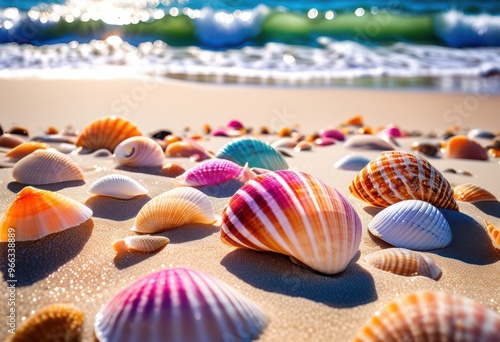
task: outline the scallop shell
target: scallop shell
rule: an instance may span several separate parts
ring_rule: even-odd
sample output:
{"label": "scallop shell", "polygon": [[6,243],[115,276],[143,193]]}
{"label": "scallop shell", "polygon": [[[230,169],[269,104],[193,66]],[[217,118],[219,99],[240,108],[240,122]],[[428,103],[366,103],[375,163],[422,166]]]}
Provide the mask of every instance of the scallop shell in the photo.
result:
{"label": "scallop shell", "polygon": [[423,254],[406,249],[400,248],[390,248],[370,253],[365,257],[365,261],[370,265],[374,267],[385,271],[404,276],[424,276],[433,279],[437,279],[441,274],[441,270],[431,258]]}
{"label": "scallop shell", "polygon": [[344,148],[362,149],[375,150],[387,151],[394,150],[394,146],[385,140],[377,136],[369,135],[356,135],[348,138],[344,144]]}
{"label": "scallop shell", "polygon": [[185,157],[190,158],[195,161],[201,161],[212,158],[214,156],[199,144],[192,140],[187,140],[185,141],[177,141],[168,144],[165,153],[166,157]]}
{"label": "scallop shell", "polygon": [[116,160],[120,166],[135,167],[161,167],[164,161],[164,152],[158,143],[154,140],[148,137],[140,136],[131,137],[124,140],[117,145],[114,152]]}
{"label": "scallop shell", "polygon": [[82,169],[72,160],[67,156],[53,149],[37,150],[22,159],[15,164],[12,170],[13,178],[20,183],[32,185],[40,185],[71,181],[81,181],[85,179]]}
{"label": "scallop shell", "polygon": [[216,154],[216,158],[226,159],[232,161],[241,166],[244,166],[247,162],[250,168],[254,167],[272,170],[277,170],[288,169],[288,164],[280,153],[274,148],[260,140],[251,138],[238,138],[240,139],[235,139],[222,147]]}
{"label": "scallop shell", "polygon": [[16,162],[20,160],[35,151],[41,149],[48,149],[50,146],[44,143],[32,141],[33,142],[26,142],[15,147],[11,150],[5,155],[5,161],[10,162]]}
{"label": "scallop shell", "polygon": [[500,247],[500,229],[495,226],[489,222],[490,221],[485,220],[485,223],[487,227],[488,232],[491,237],[498,247]]}
{"label": "scallop shell", "polygon": [[101,341],[118,341],[122,342],[137,341],[145,342],[162,340],[175,342],[186,341],[250,341],[256,339],[267,324],[267,320],[261,311],[255,304],[225,283],[202,272],[185,268],[173,268],[155,272],[137,280],[129,285],[109,301],[97,314],[94,327],[96,338]]}
{"label": "scallop shell", "polygon": [[202,162],[193,168],[187,171],[181,175],[171,180],[175,186],[199,186],[220,184],[232,180],[237,180],[243,183],[256,176],[248,167],[248,164],[242,167],[228,160],[215,158],[208,160]]}
{"label": "scallop shell", "polygon": [[196,223],[203,224],[212,224],[216,221],[211,204],[207,195],[196,189],[187,187],[183,187],[167,191],[148,202],[139,212],[136,217],[134,227],[130,230],[141,233],[154,233],[178,227],[183,225]]}
{"label": "scallop shell", "polygon": [[363,169],[370,161],[371,160],[367,158],[362,156],[356,155],[347,155],[337,161],[334,165],[334,168],[339,169],[346,170],[359,171]]}
{"label": "scallop shell", "polygon": [[488,160],[488,154],[486,150],[479,144],[475,141],[471,140],[464,136],[455,136],[449,140],[446,145],[446,155],[451,158],[471,159],[480,160]]}
{"label": "scallop shell", "polygon": [[130,199],[134,197],[148,194],[149,191],[139,183],[130,177],[119,174],[109,174],[98,179],[89,187],[88,192],[92,194],[97,195],[112,197],[120,199]]}
{"label": "scallop shell", "polygon": [[34,341],[41,342],[68,341],[82,341],[82,335],[84,316],[83,312],[74,306],[66,304],[53,304],[38,310],[35,314],[24,321],[16,330],[15,334],[10,336],[8,342],[30,342]]}
{"label": "scallop shell", "polygon": [[458,185],[454,187],[454,196],[456,200],[473,203],[483,201],[497,201],[496,197],[492,193],[485,189],[477,185],[469,183],[465,183],[467,184]]}
{"label": "scallop shell", "polygon": [[405,295],[388,304],[385,308],[375,313],[354,338],[355,342],[419,341],[500,341],[500,315],[487,307],[468,298],[442,292],[422,291]]}
{"label": "scallop shell", "polygon": [[453,194],[453,189],[444,176],[425,159],[410,153],[395,151],[381,153],[379,157],[371,162],[362,170],[358,174],[349,186],[349,191],[356,197],[377,207],[385,207],[404,200],[414,199],[426,201],[438,207],[447,209],[458,210]]}
{"label": "scallop shell", "polygon": [[77,138],[76,143],[77,146],[82,147],[88,152],[92,152],[98,149],[105,148],[112,152],[114,152],[116,146],[124,140],[130,137],[142,135],[137,126],[128,120],[117,116],[105,116],[94,121],[84,128]]}
{"label": "scallop shell", "polygon": [[17,197],[4,214],[0,223],[0,242],[4,242],[8,241],[10,230],[12,227],[15,231],[15,237],[16,241],[25,241],[36,240],[50,234],[59,232],[71,227],[77,226],[89,219],[92,215],[92,210],[84,205],[72,199],[60,194],[50,191],[40,190],[29,186],[18,192]]}
{"label": "scallop shell", "polygon": [[150,253],[158,250],[162,248],[167,245],[171,241],[166,237],[162,236],[140,235],[134,236],[129,236],[123,239],[116,240],[113,244],[113,249],[118,252],[133,252]]}
{"label": "scallop shell", "polygon": [[361,222],[353,207],[338,191],[310,174],[294,171],[278,171],[260,175],[249,181],[233,195],[223,212],[221,230],[221,239],[225,244],[261,251],[271,251],[291,256],[311,268],[322,273],[331,274],[342,272],[357,252],[361,237]]}
{"label": "scallop shell", "polygon": [[447,221],[437,208],[427,202],[416,200],[407,200],[391,205],[380,212],[372,219],[368,225],[368,229],[372,234],[389,243],[397,247],[407,248],[415,250],[429,250],[447,247],[451,244],[452,239],[452,235],[450,227]]}

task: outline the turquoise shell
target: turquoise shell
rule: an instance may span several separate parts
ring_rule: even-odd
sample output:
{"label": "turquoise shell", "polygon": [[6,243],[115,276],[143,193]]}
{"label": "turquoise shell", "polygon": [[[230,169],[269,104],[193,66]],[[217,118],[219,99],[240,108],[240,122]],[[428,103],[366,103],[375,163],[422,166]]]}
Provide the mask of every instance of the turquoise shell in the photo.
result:
{"label": "turquoise shell", "polygon": [[288,164],[280,153],[275,149],[261,140],[250,138],[242,138],[238,139],[235,139],[222,147],[216,154],[216,158],[227,159],[241,166],[244,166],[246,162],[250,168],[262,168],[275,171],[276,170],[284,170],[289,168]]}

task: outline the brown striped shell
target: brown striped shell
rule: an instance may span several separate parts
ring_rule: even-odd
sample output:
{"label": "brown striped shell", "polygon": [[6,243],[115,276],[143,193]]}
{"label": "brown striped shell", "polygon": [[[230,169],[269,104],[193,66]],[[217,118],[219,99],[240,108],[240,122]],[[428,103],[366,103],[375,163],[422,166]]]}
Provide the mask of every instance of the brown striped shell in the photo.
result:
{"label": "brown striped shell", "polygon": [[485,221],[487,228],[487,230],[490,236],[496,244],[498,248],[499,246],[500,248],[500,229],[495,226],[488,221],[486,219]]}
{"label": "brown striped shell", "polygon": [[458,185],[454,187],[454,196],[456,200],[473,203],[483,201],[497,201],[496,197],[489,191],[477,185],[470,183],[465,183],[467,184]]}
{"label": "brown striped shell", "polygon": [[130,137],[142,135],[137,126],[128,120],[117,116],[107,116],[98,119],[86,126],[78,136],[76,141],[76,145],[84,148],[86,152],[91,152],[103,148],[113,152],[116,146],[122,141]]}
{"label": "brown striped shell", "polygon": [[380,154],[378,158],[372,161],[360,171],[349,186],[349,191],[356,197],[377,207],[385,207],[404,200],[415,199],[428,202],[434,206],[447,209],[458,210],[458,206],[454,198],[453,189],[444,176],[425,159],[410,153],[398,151],[388,151]]}

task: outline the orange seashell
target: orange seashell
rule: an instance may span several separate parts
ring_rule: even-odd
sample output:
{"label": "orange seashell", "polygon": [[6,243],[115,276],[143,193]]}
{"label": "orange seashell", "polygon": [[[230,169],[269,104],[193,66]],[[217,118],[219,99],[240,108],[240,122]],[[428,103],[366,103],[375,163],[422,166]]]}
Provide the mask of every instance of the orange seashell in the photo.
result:
{"label": "orange seashell", "polygon": [[196,161],[200,161],[214,157],[199,144],[192,140],[185,141],[178,141],[168,145],[164,154],[168,157],[182,157],[191,158]]}
{"label": "orange seashell", "polygon": [[19,137],[20,136],[4,133],[6,134],[0,135],[0,147],[13,148],[24,143],[26,141]]}
{"label": "orange seashell", "polygon": [[425,159],[407,152],[394,151],[382,152],[379,157],[371,162],[359,172],[350,185],[349,190],[354,196],[377,207],[386,207],[392,204],[405,200],[415,199],[427,202],[437,207],[455,210],[459,210],[454,198],[453,189],[444,176]]}
{"label": "orange seashell", "polygon": [[500,148],[490,148],[489,150],[488,148],[488,152],[492,157],[496,158],[500,157]]}
{"label": "orange seashell", "polygon": [[0,222],[0,242],[6,242],[14,236],[16,241],[24,241],[37,240],[47,235],[59,232],[71,227],[77,226],[89,219],[92,215],[92,210],[84,205],[70,198],[54,192],[38,189],[28,186],[19,192],[17,197],[5,213]]}
{"label": "orange seashell", "polygon": [[182,138],[178,136],[174,135],[169,135],[164,138],[165,146],[168,147],[168,145],[169,145],[175,142],[182,141]]}
{"label": "orange seashell", "polygon": [[485,220],[485,223],[487,227],[488,232],[490,236],[496,244],[499,248],[500,246],[500,229],[495,226],[489,222],[490,221]]}
{"label": "orange seashell", "polygon": [[211,124],[205,123],[202,128],[203,133],[206,134],[211,134],[209,133],[213,130],[212,129],[210,125]]}
{"label": "orange seashell", "polygon": [[33,141],[31,142],[27,142],[17,146],[8,152],[5,156],[5,161],[12,162],[16,162],[35,151],[41,149],[48,149],[50,146],[44,143]]}
{"label": "orange seashell", "polygon": [[49,126],[46,131],[46,134],[51,135],[58,134],[59,132],[59,131],[56,127],[52,126]]}
{"label": "orange seashell", "polygon": [[357,126],[362,127],[363,125],[363,118],[360,114],[349,119],[342,123],[343,126]]}
{"label": "orange seashell", "polygon": [[137,126],[128,120],[117,116],[106,116],[94,121],[84,128],[77,138],[76,145],[84,148],[88,153],[103,148],[113,152],[116,146],[122,141],[130,137],[142,135]]}
{"label": "orange seashell", "polygon": [[288,127],[285,126],[278,130],[277,135],[281,137],[290,137],[292,134],[292,129]]}
{"label": "orange seashell", "polygon": [[370,126],[364,126],[366,127],[359,128],[357,132],[359,134],[366,134],[370,135],[374,134],[374,131],[372,127]]}
{"label": "orange seashell", "polygon": [[454,187],[454,196],[456,200],[473,203],[483,201],[497,201],[496,197],[490,192],[483,188],[477,185],[469,183],[465,183],[467,184],[458,185]]}
{"label": "orange seashell", "polygon": [[168,177],[173,178],[177,177],[181,175],[186,171],[183,167],[176,163],[167,163],[162,167],[161,174],[164,176]]}
{"label": "orange seashell", "polygon": [[471,159],[482,160],[488,160],[488,155],[485,149],[481,145],[474,141],[469,139],[464,136],[454,136],[447,142],[445,150],[446,150],[446,155],[451,158]]}

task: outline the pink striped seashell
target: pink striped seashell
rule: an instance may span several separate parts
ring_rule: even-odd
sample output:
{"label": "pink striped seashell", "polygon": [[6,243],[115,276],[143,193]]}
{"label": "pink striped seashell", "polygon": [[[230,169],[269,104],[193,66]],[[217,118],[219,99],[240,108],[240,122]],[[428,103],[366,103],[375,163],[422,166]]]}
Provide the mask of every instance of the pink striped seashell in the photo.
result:
{"label": "pink striped seashell", "polygon": [[356,336],[354,342],[388,342],[411,341],[500,341],[500,315],[487,307],[468,298],[442,292],[422,291],[403,296],[390,303],[383,309],[375,313],[369,321]]}
{"label": "pink striped seashell", "polygon": [[41,149],[48,149],[50,146],[44,143],[33,141],[29,142],[26,142],[15,147],[11,150],[5,155],[5,161],[10,162],[16,162],[20,160],[35,151]]}
{"label": "pink striped seashell", "polygon": [[465,183],[467,184],[458,185],[454,187],[454,196],[456,200],[461,201],[473,203],[475,202],[488,201],[497,201],[496,197],[492,193],[485,189],[477,185],[469,183]]}
{"label": "pink striped seashell", "polygon": [[338,191],[310,174],[293,171],[278,171],[260,175],[249,181],[233,195],[222,214],[221,239],[225,244],[261,251],[269,251],[288,255],[311,268],[322,273],[331,274],[342,272],[347,266],[356,253],[360,244],[361,234],[361,222],[353,207]]}
{"label": "pink striped seashell", "polygon": [[162,149],[156,141],[148,137],[140,136],[136,136],[125,139],[116,146],[114,154],[119,165],[130,167],[161,167],[164,161],[164,154]]}
{"label": "pink striped seashell", "polygon": [[500,248],[500,229],[488,221],[486,220],[485,219],[485,223],[487,227],[487,230],[489,234],[492,239],[496,244],[496,246]]}
{"label": "pink striped seashell", "polygon": [[201,163],[183,174],[171,180],[175,186],[200,186],[220,184],[232,180],[237,180],[244,183],[256,176],[249,168],[247,163],[243,168],[237,164],[227,160],[215,158],[201,162]]}
{"label": "pink striped seashell", "polygon": [[139,341],[144,342],[169,341],[173,342],[192,341],[250,341],[256,339],[267,324],[267,319],[255,304],[228,285],[219,280],[199,271],[185,268],[172,268],[158,271],[141,278],[129,285],[110,300],[96,315],[94,330],[98,341],[121,342]]}

